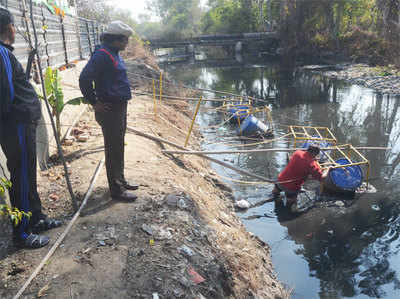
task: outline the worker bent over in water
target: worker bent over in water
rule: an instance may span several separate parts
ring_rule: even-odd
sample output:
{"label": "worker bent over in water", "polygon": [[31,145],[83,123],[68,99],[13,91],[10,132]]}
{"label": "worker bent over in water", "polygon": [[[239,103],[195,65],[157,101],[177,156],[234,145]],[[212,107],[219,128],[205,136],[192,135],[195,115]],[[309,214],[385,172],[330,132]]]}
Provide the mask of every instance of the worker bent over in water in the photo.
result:
{"label": "worker bent over in water", "polygon": [[316,160],[316,156],[320,153],[320,148],[315,145],[310,145],[306,151],[298,150],[292,155],[287,166],[278,176],[278,181],[273,190],[272,193],[275,199],[278,199],[280,192],[284,192],[287,199],[286,205],[293,213],[298,212],[297,207],[297,197],[301,190],[301,187],[304,183],[307,177],[311,174],[314,179],[321,181],[327,177],[329,170],[323,173],[319,165]]}

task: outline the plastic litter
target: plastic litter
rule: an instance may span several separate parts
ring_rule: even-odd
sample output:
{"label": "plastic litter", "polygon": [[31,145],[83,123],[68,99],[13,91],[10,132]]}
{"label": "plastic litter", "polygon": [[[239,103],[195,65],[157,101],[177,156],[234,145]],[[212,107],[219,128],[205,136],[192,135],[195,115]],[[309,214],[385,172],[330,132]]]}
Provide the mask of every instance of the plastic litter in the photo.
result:
{"label": "plastic litter", "polygon": [[380,211],[381,210],[379,206],[375,204],[370,207],[375,211]]}
{"label": "plastic litter", "polygon": [[241,199],[243,200],[236,201],[235,203],[235,207],[242,209],[248,209],[252,206],[251,205],[248,201]]}
{"label": "plastic litter", "polygon": [[177,202],[177,206],[181,209],[185,209],[188,208],[188,205],[187,205],[185,200],[181,198],[181,200],[180,198]]}
{"label": "plastic litter", "polygon": [[152,235],[153,235],[154,231],[152,227],[146,224],[143,224],[142,226],[142,230],[146,232],[147,234]]}
{"label": "plastic litter", "polygon": [[189,274],[191,279],[195,284],[199,284],[205,281],[205,279],[192,268],[189,268],[188,271]]}
{"label": "plastic litter", "polygon": [[178,251],[184,255],[188,256],[190,257],[194,255],[194,253],[192,249],[185,245],[182,245],[182,246],[178,248]]}

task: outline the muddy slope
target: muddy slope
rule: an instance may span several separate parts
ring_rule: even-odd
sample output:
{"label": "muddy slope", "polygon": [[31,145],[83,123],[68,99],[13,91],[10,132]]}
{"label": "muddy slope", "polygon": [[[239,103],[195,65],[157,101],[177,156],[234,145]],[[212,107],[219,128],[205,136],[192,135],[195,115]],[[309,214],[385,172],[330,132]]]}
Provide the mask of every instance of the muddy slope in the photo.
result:
{"label": "muddy slope", "polygon": [[[137,201],[132,203],[116,202],[109,197],[104,169],[96,184],[96,189],[85,210],[66,239],[25,293],[28,298],[151,298],[155,293],[161,298],[288,298],[287,292],[276,279],[269,255],[269,247],[246,231],[233,209],[229,187],[223,185],[217,180],[208,163],[200,158],[191,156],[172,156],[162,154],[163,145],[128,132],[126,139],[126,176],[140,184]],[[147,133],[183,144],[190,124],[191,107],[184,103],[172,104],[165,102],[159,107],[157,117],[154,117],[152,99],[144,96],[133,100],[129,106],[128,124]],[[103,157],[101,131],[94,119],[94,114],[90,111],[83,115],[74,133],[79,134],[85,133],[90,135],[88,142],[76,142],[64,148],[69,162],[73,187],[82,199],[98,161]],[[16,250],[10,240],[10,227],[4,227],[0,242],[1,246],[0,265],[0,298],[12,298],[48,251],[49,247],[37,250]],[[55,162],[51,169],[39,173],[39,187],[45,210],[50,215],[63,218],[66,224],[71,218],[72,211],[62,173],[61,166]],[[201,135],[196,131],[190,142],[190,148],[199,149]],[[53,244],[66,225],[49,233]]]}

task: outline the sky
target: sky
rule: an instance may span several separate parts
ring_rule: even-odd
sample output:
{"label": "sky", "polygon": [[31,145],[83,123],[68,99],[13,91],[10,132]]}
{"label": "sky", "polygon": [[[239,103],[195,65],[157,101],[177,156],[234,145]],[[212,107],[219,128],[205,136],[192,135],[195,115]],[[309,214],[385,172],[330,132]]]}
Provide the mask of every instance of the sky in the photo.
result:
{"label": "sky", "polygon": [[119,0],[112,3],[114,3],[118,6],[117,7],[124,9],[129,9],[132,13],[132,15],[136,20],[138,16],[140,14],[146,13],[147,15],[149,12],[145,10],[146,5],[146,1],[144,0]]}
{"label": "sky", "polygon": [[[146,7],[146,0],[119,0],[115,1],[111,2],[119,7],[117,8],[128,9],[132,12],[132,16],[137,20],[139,15],[144,13],[146,14],[150,14],[150,12],[145,9]],[[208,0],[200,0],[201,5],[204,5],[207,1]]]}

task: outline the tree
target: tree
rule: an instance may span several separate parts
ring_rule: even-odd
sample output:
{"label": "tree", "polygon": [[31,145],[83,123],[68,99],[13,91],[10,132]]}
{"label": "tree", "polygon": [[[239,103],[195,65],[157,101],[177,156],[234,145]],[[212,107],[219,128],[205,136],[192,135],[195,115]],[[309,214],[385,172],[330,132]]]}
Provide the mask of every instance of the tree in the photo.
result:
{"label": "tree", "polygon": [[209,0],[208,5],[211,8],[203,15],[202,22],[202,33],[238,33],[258,31],[259,26],[263,20],[260,20],[259,7],[257,2],[252,0],[241,0],[237,1],[231,0]]}
{"label": "tree", "polygon": [[148,9],[161,18],[161,22],[164,26],[164,37],[169,38],[180,38],[194,35],[199,33],[199,23],[201,15],[200,0],[149,0],[147,4]]}
{"label": "tree", "polygon": [[111,20],[111,15],[114,10],[112,6],[105,0],[76,0],[76,7],[78,15],[81,17],[93,20],[101,21],[103,23],[109,23]]}

